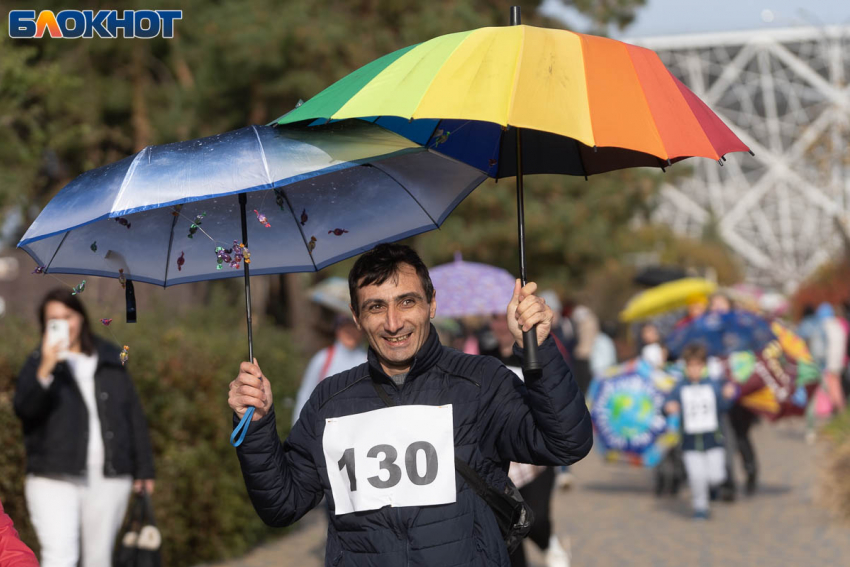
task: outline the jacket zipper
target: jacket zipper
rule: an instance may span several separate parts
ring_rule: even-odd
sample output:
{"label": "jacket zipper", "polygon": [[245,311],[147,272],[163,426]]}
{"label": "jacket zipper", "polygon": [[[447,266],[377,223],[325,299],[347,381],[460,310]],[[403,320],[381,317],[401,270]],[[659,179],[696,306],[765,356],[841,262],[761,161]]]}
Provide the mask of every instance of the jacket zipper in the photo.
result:
{"label": "jacket zipper", "polygon": [[[400,539],[403,539],[404,547],[404,560],[403,564],[407,567],[409,566],[409,538],[401,516],[401,508],[395,507],[396,514],[397,532],[399,535]],[[407,382],[407,380],[399,387],[395,382],[390,379],[397,392],[397,405],[403,405],[403,390],[404,386]]]}

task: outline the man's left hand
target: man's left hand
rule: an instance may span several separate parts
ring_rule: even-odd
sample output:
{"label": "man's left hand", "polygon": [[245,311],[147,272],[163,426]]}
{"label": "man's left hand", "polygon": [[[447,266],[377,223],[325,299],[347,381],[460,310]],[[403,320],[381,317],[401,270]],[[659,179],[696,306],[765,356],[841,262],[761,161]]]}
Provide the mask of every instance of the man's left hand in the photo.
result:
{"label": "man's left hand", "polygon": [[507,308],[507,324],[520,349],[524,347],[522,332],[529,330],[536,325],[537,340],[539,345],[547,338],[550,333],[554,315],[543,299],[534,295],[538,285],[533,282],[527,283],[523,288],[519,279],[517,278],[512,298]]}

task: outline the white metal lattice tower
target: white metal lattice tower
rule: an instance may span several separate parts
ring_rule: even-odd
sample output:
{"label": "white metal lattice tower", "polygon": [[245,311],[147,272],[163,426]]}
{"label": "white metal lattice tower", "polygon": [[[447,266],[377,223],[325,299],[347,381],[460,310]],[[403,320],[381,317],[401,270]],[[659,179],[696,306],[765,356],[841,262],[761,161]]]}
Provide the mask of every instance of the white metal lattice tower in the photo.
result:
{"label": "white metal lattice tower", "polygon": [[811,27],[634,39],[626,41],[656,50],[669,69],[705,101],[755,153],[755,158],[745,154],[731,154],[723,167],[708,160],[688,160],[695,174],[664,185],[656,219],[673,227],[675,231],[697,237],[713,224],[727,244],[745,259],[748,279],[754,283],[790,289],[838,251],[850,230],[850,25],[818,28]]}

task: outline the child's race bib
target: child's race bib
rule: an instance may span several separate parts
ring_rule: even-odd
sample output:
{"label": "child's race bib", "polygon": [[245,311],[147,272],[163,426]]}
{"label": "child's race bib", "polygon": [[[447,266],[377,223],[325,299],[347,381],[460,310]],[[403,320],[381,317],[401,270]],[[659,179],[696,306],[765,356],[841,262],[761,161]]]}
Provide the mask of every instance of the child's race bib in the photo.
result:
{"label": "child's race bib", "polygon": [[695,385],[683,386],[681,390],[681,396],[683,419],[683,426],[685,434],[701,434],[716,431],[719,426],[717,416],[716,397],[712,385],[702,384],[704,385]]}
{"label": "child's race bib", "polygon": [[323,450],[337,515],[377,509],[384,507],[424,506],[452,503],[456,501],[456,494],[452,406],[407,405],[386,408],[348,416],[327,419],[323,439]]}

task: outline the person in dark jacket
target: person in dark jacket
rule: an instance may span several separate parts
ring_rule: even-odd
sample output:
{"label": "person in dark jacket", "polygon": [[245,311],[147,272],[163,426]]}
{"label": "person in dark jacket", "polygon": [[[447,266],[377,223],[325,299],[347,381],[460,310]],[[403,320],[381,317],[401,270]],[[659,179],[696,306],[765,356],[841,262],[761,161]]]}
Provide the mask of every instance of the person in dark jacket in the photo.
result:
{"label": "person in dark jacket", "polygon": [[[14,399],[14,408],[23,425],[27,459],[26,499],[31,519],[40,542],[42,567],[76,566],[81,556],[83,567],[110,565],[115,537],[125,514],[131,490],[154,490],[153,458],[146,420],[132,381],[122,364],[117,347],[92,335],[83,304],[66,289],[58,289],[45,296],[38,312],[43,334],[42,344],[28,359],[19,374]],[[66,335],[58,341],[46,329],[56,327],[56,321],[65,321]]]}
{"label": "person in dark jacket", "polygon": [[527,376],[525,384],[495,358],[469,355],[442,346],[429,319],[436,315],[437,301],[426,266],[410,247],[385,243],[359,257],[349,275],[352,314],[370,342],[367,363],[323,380],[312,394],[288,438],[282,444],[277,434],[271,387],[257,363],[242,362],[238,377],[230,384],[229,399],[236,423],[250,405],[257,408],[247,436],[237,452],[249,496],[260,517],[272,527],[292,524],[327,497],[329,518],[326,565],[470,565],[509,566],[508,552],[493,512],[455,470],[455,457],[467,462],[492,488],[505,489],[509,461],[554,466],[574,463],[584,457],[592,447],[592,427],[584,399],[549,333],[553,313],[535,294],[536,284],[516,285],[507,310],[508,324],[517,343],[514,351],[523,362],[522,331],[536,326],[542,372]]}

